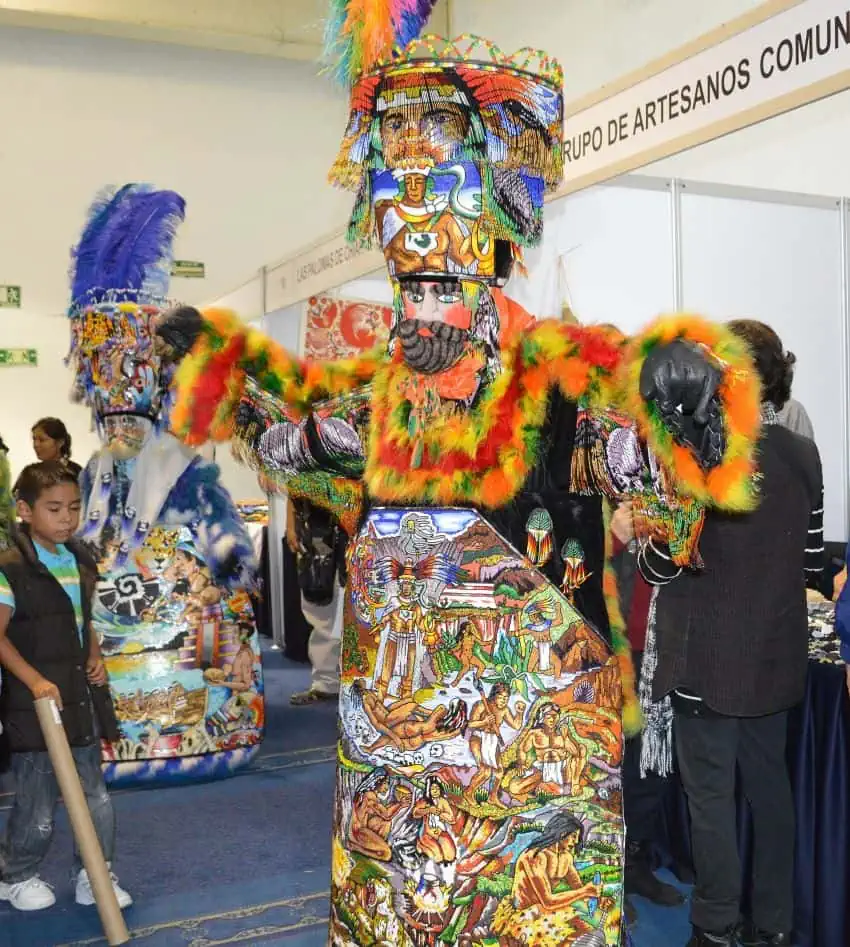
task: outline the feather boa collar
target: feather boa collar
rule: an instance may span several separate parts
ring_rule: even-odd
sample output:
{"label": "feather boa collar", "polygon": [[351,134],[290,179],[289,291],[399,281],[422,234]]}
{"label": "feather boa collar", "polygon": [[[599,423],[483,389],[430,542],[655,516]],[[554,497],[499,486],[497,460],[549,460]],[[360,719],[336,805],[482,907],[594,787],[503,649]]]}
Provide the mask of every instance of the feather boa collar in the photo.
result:
{"label": "feather boa collar", "polygon": [[448,505],[479,504],[487,508],[499,508],[516,496],[537,461],[550,388],[556,383],[569,399],[610,400],[609,387],[621,359],[621,346],[603,329],[576,329],[555,321],[540,322],[515,345],[503,352],[503,369],[471,407],[460,410],[441,404],[425,419],[416,417],[410,391],[429,382],[404,365],[399,353],[378,369],[373,382],[371,434],[365,476],[369,495],[379,502]]}

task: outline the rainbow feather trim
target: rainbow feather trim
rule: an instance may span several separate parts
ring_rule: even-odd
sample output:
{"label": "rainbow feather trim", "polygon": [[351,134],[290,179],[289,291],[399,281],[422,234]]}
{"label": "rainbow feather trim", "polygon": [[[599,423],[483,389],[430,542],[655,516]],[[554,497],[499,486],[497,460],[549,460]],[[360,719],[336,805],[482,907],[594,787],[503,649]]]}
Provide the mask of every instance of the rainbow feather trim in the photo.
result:
{"label": "rainbow feather trim", "polygon": [[[317,401],[343,395],[373,380],[371,431],[365,481],[372,496],[384,502],[471,503],[496,509],[516,496],[536,460],[549,390],[556,384],[571,400],[586,399],[600,407],[619,407],[636,419],[641,433],[682,494],[708,506],[743,512],[756,506],[756,447],[760,429],[760,387],[745,344],[725,328],[686,315],[660,319],[630,343],[601,328],[569,326],[555,321],[540,322],[503,351],[503,372],[490,384],[473,410],[463,413],[448,412],[433,419],[424,433],[423,462],[416,470],[410,460],[415,449],[409,427],[410,402],[404,396],[411,371],[379,350],[353,359],[327,363],[302,363],[261,333],[244,325],[230,311],[208,310],[200,339],[178,368],[172,430],[191,445],[230,439],[246,375],[300,417]],[[646,357],[657,346],[682,338],[707,347],[724,369],[719,393],[726,423],[727,445],[721,464],[706,473],[690,450],[675,443],[653,404],[646,404],[640,396],[640,371]]]}
{"label": "rainbow feather trim", "polygon": [[[723,326],[686,314],[680,314],[659,319],[631,341],[625,364],[626,372],[620,397],[621,406],[636,420],[642,436],[670,474],[677,491],[708,506],[735,512],[746,512],[756,507],[758,500],[756,487],[757,443],[760,432],[761,394],[758,376],[745,343]],[[640,373],[645,360],[654,347],[682,339],[705,347],[721,365],[722,377],[719,394],[726,426],[726,447],[721,463],[707,473],[700,467],[692,451],[674,441],[654,403],[646,403],[640,394]]]}
{"label": "rainbow feather trim", "polygon": [[204,311],[201,332],[191,351],[181,362],[174,378],[175,402],[171,417],[172,432],[191,446],[199,446],[208,441],[227,441],[233,436],[236,411],[244,391],[246,375],[252,377],[260,388],[287,406],[292,417],[302,417],[315,402],[346,394],[370,381],[383,357],[383,353],[369,353],[350,359],[324,363],[305,362],[293,356],[267,336],[241,322],[231,310],[209,309]]}
{"label": "rainbow feather trim", "polygon": [[325,26],[323,59],[328,70],[340,84],[350,87],[363,75],[396,55],[419,36],[436,4],[436,0],[331,0]]}

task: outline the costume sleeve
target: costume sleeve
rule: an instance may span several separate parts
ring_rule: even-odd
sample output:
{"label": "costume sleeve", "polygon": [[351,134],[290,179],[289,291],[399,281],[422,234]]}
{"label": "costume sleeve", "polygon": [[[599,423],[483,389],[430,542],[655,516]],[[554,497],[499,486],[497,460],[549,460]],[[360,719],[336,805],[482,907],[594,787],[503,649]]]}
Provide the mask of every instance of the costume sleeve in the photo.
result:
{"label": "costume sleeve", "polygon": [[169,499],[169,512],[185,519],[195,533],[200,551],[217,583],[230,589],[251,588],[256,584],[257,564],[253,545],[232,498],[219,481],[219,468],[215,465],[198,457],[180,477]]}
{"label": "costume sleeve", "polygon": [[238,409],[231,443],[234,454],[240,462],[255,470],[267,492],[286,493],[292,498],[305,500],[332,514],[348,534],[352,535],[359,521],[365,497],[362,479],[369,412],[369,393],[367,388],[317,405],[304,417],[296,420],[275,398],[260,390],[252,380],[248,380]]}
{"label": "costume sleeve", "polygon": [[[632,505],[636,544],[639,550],[637,567],[652,585],[676,576],[680,567],[701,567],[698,546],[704,519],[704,506],[686,496],[681,496],[673,489],[663,468],[649,452],[637,429],[637,423],[614,409],[596,410],[581,408],[578,413],[571,472],[571,491],[584,495],[599,494],[616,503],[629,500]],[[671,570],[666,566],[671,560],[676,568]]]}
{"label": "costume sleeve", "polygon": [[209,440],[222,441],[232,438],[237,411],[249,380],[293,420],[301,420],[316,403],[347,393],[371,381],[380,359],[374,354],[346,360],[313,363],[299,359],[261,332],[243,323],[231,312],[223,310],[208,310],[202,313],[202,327],[191,349],[181,360],[173,382],[175,401],[171,416],[173,432],[187,443],[198,446]]}
{"label": "costume sleeve", "polygon": [[[597,493],[614,500],[630,499],[633,505],[640,572],[653,585],[673,580],[682,567],[701,567],[698,545],[707,506],[742,512],[755,506],[755,455],[760,426],[760,393],[756,374],[744,343],[723,327],[685,316],[661,319],[631,341],[615,331],[599,327],[560,326],[558,330],[567,343],[558,353],[550,343],[554,358],[553,379],[567,396],[580,402],[571,473],[572,490],[579,493]],[[677,442],[654,404],[641,396],[641,372],[646,361],[658,347],[680,340],[699,346],[721,374],[718,398],[724,436],[724,450],[717,465],[705,471],[692,448]]]}
{"label": "costume sleeve", "polygon": [[[521,397],[543,399],[548,385],[558,384],[566,398],[581,403],[591,414],[612,416],[612,428],[633,422],[645,454],[654,458],[674,492],[706,506],[731,511],[748,511],[756,505],[756,446],[760,428],[760,392],[758,378],[744,342],[725,328],[686,315],[661,319],[631,340],[606,327],[568,325],[551,320],[539,323],[523,337],[519,347]],[[718,398],[724,433],[724,447],[718,463],[705,471],[692,448],[676,442],[654,402],[646,402],[641,393],[641,375],[645,362],[657,349],[680,340],[701,348],[720,373]],[[606,494],[605,482],[591,478],[587,482],[588,488]]]}

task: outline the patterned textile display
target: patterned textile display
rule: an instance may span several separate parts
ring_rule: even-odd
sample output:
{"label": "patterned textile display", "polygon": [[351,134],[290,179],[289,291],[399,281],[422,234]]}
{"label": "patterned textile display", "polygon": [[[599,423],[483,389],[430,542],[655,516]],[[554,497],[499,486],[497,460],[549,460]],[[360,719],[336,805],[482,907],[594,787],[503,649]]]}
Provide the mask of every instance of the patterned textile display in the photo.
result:
{"label": "patterned textile display", "polygon": [[331,296],[321,295],[309,299],[307,308],[304,353],[305,358],[313,360],[332,360],[352,357],[386,342],[392,321],[392,308],[368,302],[339,299]]}
{"label": "patterned textile display", "polygon": [[840,642],[835,629],[835,603],[825,600],[808,602],[809,660],[840,666],[845,664],[840,652]]}
{"label": "patterned textile display", "polygon": [[105,658],[122,739],[104,747],[107,780],[119,784],[225,776],[244,766],[258,749],[265,723],[259,643],[249,597],[255,566],[252,544],[233,502],[219,482],[217,469],[167,433],[174,359],[156,337],[155,324],[165,305],[173,238],[185,211],[179,195],[135,184],[105,192],[96,199],[73,259],[70,361],[75,370],[75,397],[89,405],[104,446],[89,462],[81,477],[83,508],[81,533],[99,560],[100,579],[93,609],[93,624]]}
{"label": "patterned textile display", "polygon": [[177,310],[159,329],[164,342],[184,352],[174,380],[173,431],[189,444],[236,439],[240,457],[274,483],[334,512],[349,535],[329,945],[340,947],[377,943],[399,947],[623,947],[622,896],[624,837],[620,775],[623,733],[641,728],[633,668],[605,550],[603,500],[639,499],[641,542],[694,569],[704,506],[743,511],[756,504],[755,447],[759,425],[759,390],[748,352],[730,332],[687,315],[661,319],[632,340],[611,329],[535,320],[501,291],[524,248],[540,242],[544,194],[559,184],[563,168],[561,70],[535,50],[508,56],[481,39],[415,38],[431,5],[420,0],[333,0],[327,44],[337,75],[351,87],[350,119],[330,179],[356,194],[349,239],[383,249],[394,295],[389,345],[333,361],[300,360],[226,311]]}

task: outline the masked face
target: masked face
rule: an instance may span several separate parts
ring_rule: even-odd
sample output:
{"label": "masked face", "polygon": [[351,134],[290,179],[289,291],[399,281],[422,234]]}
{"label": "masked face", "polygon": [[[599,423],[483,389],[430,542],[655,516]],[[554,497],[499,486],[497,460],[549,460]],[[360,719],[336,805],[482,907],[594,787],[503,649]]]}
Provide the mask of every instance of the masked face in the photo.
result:
{"label": "masked face", "polygon": [[375,110],[378,117],[384,163],[387,168],[393,169],[401,167],[411,160],[437,165],[456,159],[470,129],[471,116],[469,95],[444,73],[402,72],[387,77],[375,101]]}
{"label": "masked face", "polygon": [[128,411],[154,420],[161,408],[163,363],[154,348],[151,328],[152,318],[157,310],[130,304],[107,304],[87,310],[74,320],[74,349],[82,396],[93,408],[97,418],[101,419]]}
{"label": "masked face", "polygon": [[121,414],[114,414],[103,417],[100,422],[101,437],[115,459],[120,460],[127,460],[139,455],[153,428],[152,422],[147,418],[133,415]]}
{"label": "masked face", "polygon": [[460,285],[455,281],[437,281],[421,282],[405,282],[401,287],[403,312],[397,331],[406,364],[416,371],[431,375],[443,371],[455,364],[465,351],[472,319],[471,311],[464,305]]}

